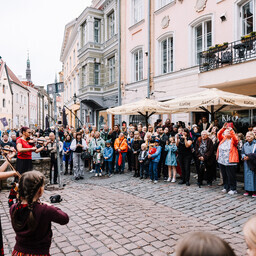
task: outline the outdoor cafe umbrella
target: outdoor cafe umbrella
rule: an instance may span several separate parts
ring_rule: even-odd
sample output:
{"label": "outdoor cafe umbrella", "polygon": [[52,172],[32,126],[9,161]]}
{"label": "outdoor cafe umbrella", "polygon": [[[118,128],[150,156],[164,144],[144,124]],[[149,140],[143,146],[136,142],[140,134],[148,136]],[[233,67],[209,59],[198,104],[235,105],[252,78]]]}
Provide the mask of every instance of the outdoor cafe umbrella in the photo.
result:
{"label": "outdoor cafe umbrella", "polygon": [[203,110],[211,115],[211,118],[213,121],[215,113],[223,109],[224,108],[228,110],[238,110],[243,108],[246,109],[252,108],[256,108],[256,98],[239,94],[232,93],[219,90],[215,88],[205,89],[204,91],[184,96],[171,100],[161,103],[162,106],[170,109],[171,113],[186,112],[199,112]]}
{"label": "outdoor cafe umbrella", "polygon": [[170,113],[169,109],[161,105],[161,103],[157,101],[151,99],[145,98],[145,99],[135,102],[112,108],[108,109],[107,112],[108,114],[119,115],[141,115],[145,118],[146,122],[146,126],[148,126],[148,118],[153,115],[156,114],[161,114]]}

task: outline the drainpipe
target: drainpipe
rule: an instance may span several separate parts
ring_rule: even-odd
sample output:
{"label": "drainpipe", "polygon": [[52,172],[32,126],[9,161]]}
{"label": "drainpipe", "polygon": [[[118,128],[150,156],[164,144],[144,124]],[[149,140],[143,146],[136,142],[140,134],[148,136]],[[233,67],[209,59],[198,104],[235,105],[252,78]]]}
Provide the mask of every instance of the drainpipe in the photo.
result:
{"label": "drainpipe", "polygon": [[148,0],[148,70],[147,93],[147,98],[150,98],[150,79],[151,63],[151,0]]}
{"label": "drainpipe", "polygon": [[[118,106],[121,106],[122,103],[121,98],[121,0],[118,0],[118,66],[119,64],[118,69]],[[119,117],[119,123],[121,123],[121,114]]]}

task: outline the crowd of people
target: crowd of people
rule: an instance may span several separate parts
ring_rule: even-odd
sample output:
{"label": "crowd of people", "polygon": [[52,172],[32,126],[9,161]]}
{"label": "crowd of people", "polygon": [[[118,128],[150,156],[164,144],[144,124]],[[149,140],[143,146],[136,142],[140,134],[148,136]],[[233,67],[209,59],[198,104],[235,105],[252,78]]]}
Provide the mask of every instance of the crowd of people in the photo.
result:
{"label": "crowd of people", "polygon": [[[122,122],[121,126],[115,125],[112,130],[106,125],[100,131],[90,125],[78,128],[68,127],[60,127],[58,131],[59,139],[60,168],[64,175],[73,175],[75,180],[84,179],[84,174],[86,169],[98,176],[106,175],[110,177],[114,174],[123,174],[127,165],[127,171],[134,172],[133,176],[142,179],[150,179],[153,183],[157,183],[159,179],[173,183],[177,182],[177,177],[181,176],[178,184],[190,186],[191,170],[191,164],[195,166],[198,186],[202,186],[205,181],[210,187],[216,178],[219,169],[220,181],[218,185],[223,186],[222,193],[236,194],[236,175],[243,164],[245,190],[244,195],[256,197],[255,152],[256,154],[256,127],[249,127],[245,135],[237,133],[233,123],[226,123],[221,127],[216,119],[211,125],[204,116],[199,124],[185,127],[184,123],[180,122],[174,125],[168,118],[164,123],[159,118],[154,125],[143,126],[141,123],[137,124]],[[17,152],[17,169],[21,174],[32,169],[32,158],[36,152],[42,157],[51,157],[50,178],[51,182],[57,184],[58,171],[57,160],[57,147],[54,127],[44,130],[39,127],[34,130],[23,126],[19,131],[11,130],[2,133],[1,146],[14,148]]]}
{"label": "crowd of people", "polygon": [[[220,170],[221,181],[219,185],[223,185],[222,193],[236,194],[236,174],[243,162],[244,168],[244,180],[245,196],[256,197],[256,126],[249,129],[245,135],[237,133],[232,123],[226,123],[221,127],[216,123],[209,124],[204,117],[201,124],[184,127],[184,123],[172,124],[168,118],[163,125],[160,119],[153,125],[146,127],[141,124],[127,124],[123,122],[121,126],[115,125],[113,131],[105,125],[100,131],[90,126],[76,129],[68,127],[60,127],[58,132],[59,138],[59,145],[57,145],[55,132],[53,128],[44,131],[39,127],[35,130],[23,126],[19,131],[11,130],[2,133],[0,142],[1,148],[7,148],[13,151],[6,156],[10,159],[16,157],[16,170],[23,175],[19,178],[18,195],[18,202],[10,204],[10,212],[12,225],[16,235],[16,243],[12,255],[16,256],[31,255],[49,255],[52,236],[51,223],[55,222],[64,225],[68,223],[70,217],[60,209],[39,200],[44,191],[44,177],[40,172],[32,171],[32,161],[33,153],[38,154],[42,157],[51,157],[50,181],[57,184],[58,167],[57,162],[57,153],[61,159],[61,166],[65,175],[74,175],[75,180],[84,179],[85,166],[90,171],[95,173],[96,177],[104,175],[123,174],[127,163],[127,171],[134,172],[133,176],[142,179],[149,179],[156,184],[161,177],[166,182],[176,183],[178,174],[182,177],[178,184],[190,186],[190,168],[193,161],[197,172],[197,182],[200,187],[205,180],[210,187],[217,176],[217,169]],[[186,236],[177,246],[176,255],[184,256],[236,255],[231,247],[223,240],[213,235],[198,232]],[[244,230],[245,240],[248,246],[248,255],[256,256],[256,245],[255,240],[256,218],[252,217],[245,225]],[[6,160],[0,168],[0,180],[17,175],[16,171],[4,172],[9,164]],[[0,224],[0,256],[4,255]]]}

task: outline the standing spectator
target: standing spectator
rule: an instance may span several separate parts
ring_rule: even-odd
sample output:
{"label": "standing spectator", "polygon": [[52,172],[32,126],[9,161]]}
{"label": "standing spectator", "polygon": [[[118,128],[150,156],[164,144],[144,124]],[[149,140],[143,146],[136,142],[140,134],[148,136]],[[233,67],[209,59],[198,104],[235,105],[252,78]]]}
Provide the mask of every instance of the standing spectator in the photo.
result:
{"label": "standing spectator", "polygon": [[95,137],[91,139],[90,143],[89,148],[91,155],[93,155],[96,149],[96,147],[100,146],[101,147],[101,151],[102,153],[105,146],[105,142],[100,136],[100,132],[96,131],[95,133]]}
{"label": "standing spectator", "polygon": [[106,147],[104,148],[103,155],[105,164],[105,168],[106,174],[108,174],[110,178],[112,175],[112,169],[113,153],[113,148],[111,146],[111,140],[107,140],[106,143]]}
{"label": "standing spectator", "polygon": [[[115,141],[119,136],[120,132],[119,127],[118,125],[115,125],[113,131],[110,131],[109,134],[109,138],[111,141],[111,147],[114,148]],[[112,169],[114,170],[116,156],[116,152],[114,149],[113,158]]]}
{"label": "standing spectator", "polygon": [[198,159],[200,162],[200,166],[198,174],[198,184],[200,187],[203,183],[204,177],[205,174],[206,176],[207,183],[210,187],[212,184],[214,173],[214,163],[215,159],[213,143],[211,139],[208,136],[209,133],[205,130],[201,132],[201,137],[197,139],[196,145],[195,148],[196,155]]}
{"label": "standing spectator", "polygon": [[224,188],[222,192],[232,195],[237,193],[236,188],[236,175],[237,163],[239,162],[238,149],[237,151],[238,140],[235,134],[235,133],[231,127],[227,128],[227,123],[225,123],[223,127],[218,133],[218,140],[220,141],[219,146],[217,151],[217,155],[218,163],[219,163],[223,178]]}
{"label": "standing spectator", "polygon": [[256,126],[254,126],[252,130],[252,131],[254,134],[256,140]]}
{"label": "standing spectator", "polygon": [[58,184],[57,181],[58,174],[57,157],[57,144],[55,139],[55,135],[52,131],[49,135],[50,142],[48,148],[48,149],[50,152],[51,161],[50,168],[50,182],[52,185],[52,169],[54,170],[54,174],[53,181],[54,184]]}
{"label": "standing spectator", "polygon": [[67,135],[64,142],[63,147],[64,154],[63,159],[63,160],[65,163],[65,171],[64,175],[67,175],[68,173],[68,167],[70,164],[70,173],[68,174],[72,175],[73,169],[73,153],[71,149],[70,148],[72,140],[70,135]]}
{"label": "standing spectator", "polygon": [[158,164],[160,160],[161,155],[161,151],[160,140],[156,139],[155,142],[155,153],[151,154],[151,151],[149,151],[148,157],[150,160],[149,169],[149,173],[151,181],[155,183],[155,185],[158,181],[158,174],[157,170]]}
{"label": "standing spectator", "polygon": [[84,161],[81,156],[82,156],[82,152],[88,148],[84,139],[82,139],[81,133],[76,133],[76,138],[75,136],[70,146],[70,148],[73,152],[73,167],[75,180],[84,179]]}
{"label": "standing spectator", "polygon": [[241,154],[243,148],[244,142],[244,135],[242,133],[238,133],[237,136],[238,140],[238,144],[237,149],[238,147],[239,162],[237,166],[237,173],[240,173],[240,167],[242,163],[242,159]]}
{"label": "standing spectator", "polygon": [[210,124],[208,122],[206,117],[203,117],[202,120],[201,124],[200,122],[199,128],[200,132],[204,130],[207,130],[209,128]]}
{"label": "standing spectator", "polygon": [[143,124],[139,124],[138,127],[138,131],[142,140],[144,140],[145,134],[145,132],[143,132],[142,128],[143,130],[142,125]]}
{"label": "standing spectator", "polygon": [[161,157],[158,166],[158,177],[160,178],[162,174],[164,178],[164,181],[167,181],[168,177],[168,168],[166,164],[165,163],[166,158],[167,154],[167,152],[165,150],[166,142],[170,141],[169,140],[169,129],[166,127],[164,130],[161,128],[158,129],[160,133],[160,139],[161,153]]}
{"label": "standing spectator", "polygon": [[101,146],[97,146],[95,149],[95,151],[93,155],[93,161],[95,165],[96,175],[95,173],[96,178],[98,176],[102,176],[102,171],[101,167],[103,162],[103,154],[101,152]]}
{"label": "standing spectator", "polygon": [[134,171],[134,176],[132,177],[138,177],[140,176],[139,171],[139,163],[138,158],[140,151],[142,142],[139,131],[135,131],[134,134],[134,138],[131,143],[131,146],[133,157],[132,156],[133,162],[132,160],[135,173]]}
{"label": "standing spectator", "polygon": [[127,153],[128,149],[127,141],[125,138],[123,133],[120,133],[119,137],[115,140],[114,147],[114,148],[116,152],[116,173],[120,173],[120,174],[124,173],[125,163],[125,157]]}
{"label": "standing spectator", "polygon": [[144,142],[141,146],[141,150],[138,157],[138,160],[140,164],[140,179],[143,179],[143,176],[145,179],[148,178],[148,166],[149,168],[148,153],[147,146]]}
{"label": "standing spectator", "polygon": [[172,125],[170,119],[166,119],[164,126],[163,124],[163,129],[168,128],[168,134],[170,134],[172,130]]}
{"label": "standing spectator", "polygon": [[[170,137],[169,142],[170,140],[170,145],[166,140],[165,150],[167,153],[166,159],[165,161],[165,165],[168,166],[168,176],[169,176],[167,180],[169,182],[175,183],[176,181],[176,170],[177,164],[176,155],[177,147],[175,141],[175,137]],[[173,172],[173,176],[172,174]]]}
{"label": "standing spectator", "polygon": [[131,171],[133,170],[133,157],[132,146],[132,142],[134,138],[134,134],[133,132],[129,132],[129,135],[127,139],[128,148],[127,155],[128,166],[128,170]]}
{"label": "standing spectator", "polygon": [[246,196],[252,195],[252,197],[256,197],[256,173],[250,167],[249,161],[250,159],[250,154],[255,154],[256,152],[256,141],[254,140],[254,136],[253,132],[247,132],[246,137],[247,142],[244,145],[242,149],[241,156],[244,162],[244,188],[246,192],[243,194]]}
{"label": "standing spectator", "polygon": [[16,142],[17,136],[16,138],[16,133],[15,133],[11,135],[11,139],[10,144],[11,142],[11,147],[14,147],[16,151],[17,149]]}
{"label": "standing spectator", "polygon": [[174,125],[170,134],[172,137],[175,137],[178,132],[178,125]]}
{"label": "standing spectator", "polygon": [[1,142],[0,143],[1,147],[7,147],[5,146],[12,147],[12,144],[9,140],[8,134],[6,133],[4,133],[3,136],[3,138]]}
{"label": "standing spectator", "polygon": [[152,125],[149,124],[148,127],[148,133],[149,131],[152,135],[154,132]]}
{"label": "standing spectator", "polygon": [[196,144],[198,139],[201,135],[198,129],[197,125],[193,125],[191,131],[190,130],[192,137],[192,158],[194,159],[197,175],[199,172],[200,162],[196,153]]}
{"label": "standing spectator", "polygon": [[190,167],[192,156],[192,152],[191,147],[192,143],[192,139],[189,134],[189,130],[187,129],[179,128],[178,131],[179,132],[176,136],[176,144],[178,148],[178,157],[180,165],[182,172],[182,181],[179,182],[179,184],[185,184],[188,186],[190,186]]}
{"label": "standing spectator", "polygon": [[162,127],[162,119],[157,119],[154,125],[155,129],[154,127],[155,132],[156,132],[158,128]]}
{"label": "standing spectator", "polygon": [[106,125],[104,125],[104,128],[100,135],[102,139],[106,142],[108,140],[109,132],[109,127]]}

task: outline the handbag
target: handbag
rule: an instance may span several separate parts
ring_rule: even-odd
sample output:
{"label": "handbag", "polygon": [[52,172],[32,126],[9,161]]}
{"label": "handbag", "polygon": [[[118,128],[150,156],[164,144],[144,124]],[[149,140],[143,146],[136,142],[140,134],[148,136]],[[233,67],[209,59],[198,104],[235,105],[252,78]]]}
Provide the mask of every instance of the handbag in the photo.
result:
{"label": "handbag", "polygon": [[84,160],[89,160],[91,156],[89,152],[87,151],[83,151],[81,155],[81,159]]}

